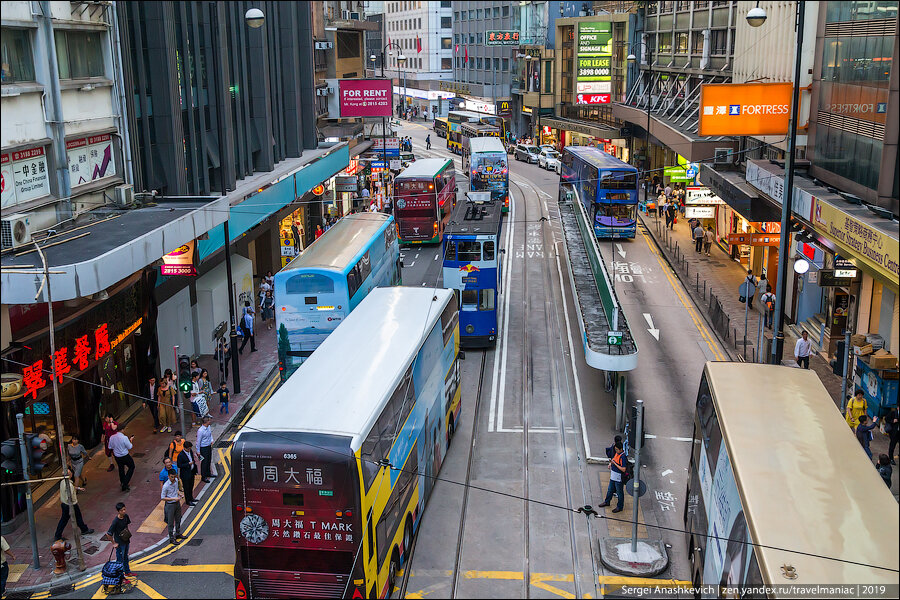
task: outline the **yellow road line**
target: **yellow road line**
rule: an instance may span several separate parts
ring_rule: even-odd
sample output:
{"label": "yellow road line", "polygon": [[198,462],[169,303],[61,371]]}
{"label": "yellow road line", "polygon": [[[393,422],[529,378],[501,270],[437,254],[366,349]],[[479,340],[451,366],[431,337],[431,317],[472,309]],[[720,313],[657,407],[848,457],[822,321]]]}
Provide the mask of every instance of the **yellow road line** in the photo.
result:
{"label": "yellow road line", "polygon": [[[239,431],[255,413],[259,408],[265,404],[271,396],[275,389],[280,378],[280,376],[277,372],[270,382],[266,384],[265,389],[253,406],[247,413],[237,427]],[[228,442],[232,441],[238,432],[233,432],[230,436]]]}
{"label": "yellow road line", "polygon": [[462,573],[463,577],[466,579],[487,579],[510,580],[520,580],[524,579],[524,572],[508,571],[492,571],[470,570]]}
{"label": "yellow road line", "polygon": [[573,599],[577,597],[572,593],[546,583],[547,581],[560,582],[565,582],[574,583],[574,574],[565,575],[543,574],[532,574],[530,583],[531,585],[567,599]]}
{"label": "yellow road line", "polygon": [[132,567],[131,571],[151,571],[157,573],[175,572],[182,573],[228,573],[230,576],[234,571],[234,564],[228,564],[226,565],[187,565],[183,566],[173,565],[143,565]]}
{"label": "yellow road line", "polygon": [[91,597],[93,599],[103,599],[108,597],[107,593],[103,591],[103,586],[101,585],[97,590]]}
{"label": "yellow road line", "polygon": [[135,585],[137,589],[138,589],[152,599],[158,599],[165,600],[166,597],[161,594],[147,584],[142,581],[138,580]]}

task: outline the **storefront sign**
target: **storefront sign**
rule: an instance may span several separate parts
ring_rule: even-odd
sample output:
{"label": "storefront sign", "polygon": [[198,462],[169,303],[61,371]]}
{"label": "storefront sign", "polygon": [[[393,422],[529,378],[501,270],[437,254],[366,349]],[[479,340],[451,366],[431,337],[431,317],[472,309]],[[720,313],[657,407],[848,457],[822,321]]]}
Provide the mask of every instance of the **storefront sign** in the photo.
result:
{"label": "storefront sign", "polygon": [[714,205],[725,204],[723,200],[716,195],[712,191],[705,187],[686,187],[685,204],[688,205]]}
{"label": "storefront sign", "polygon": [[685,206],[685,218],[715,218],[715,206]]}
{"label": "storefront sign", "polygon": [[2,154],[2,178],[0,178],[0,188],[2,188],[2,208],[5,209],[24,202],[50,194],[50,180],[44,146],[25,150]]}
{"label": "storefront sign", "polygon": [[815,203],[813,226],[834,241],[840,248],[861,261],[881,275],[896,284],[900,275],[900,246],[898,240],[829,204],[817,199]]}
{"label": "storefront sign", "polygon": [[107,134],[76,139],[66,142],[67,156],[72,187],[82,185],[106,177],[110,177],[116,175],[116,168],[113,156],[112,136]]}
{"label": "storefront sign", "polygon": [[[762,165],[759,161],[747,160],[746,180],[750,185],[771,198],[779,204],[783,204],[784,190],[784,180],[783,171],[774,173]],[[811,193],[795,185],[791,203],[793,212],[800,217],[811,222],[814,197]]]}
{"label": "storefront sign", "polygon": [[851,285],[858,275],[858,271],[854,269],[820,269],[818,272],[818,279],[817,284],[821,287],[845,287]]}
{"label": "storefront sign", "polygon": [[338,192],[347,192],[354,193],[357,191],[358,183],[356,175],[339,175],[335,177],[335,184],[334,189]]}
{"label": "storefront sign", "polygon": [[375,154],[380,155],[385,154],[388,156],[399,156],[400,150],[400,142],[398,137],[389,137],[387,138],[374,138],[372,149]]}
{"label": "storefront sign", "polygon": [[339,93],[340,113],[342,118],[355,117],[391,117],[393,113],[392,108],[392,82],[387,79],[340,79],[339,84]]}
{"label": "storefront sign", "polygon": [[505,115],[511,114],[511,107],[509,101],[504,100],[504,101],[497,102],[495,106],[495,110],[494,114],[498,114]]}
{"label": "storefront sign", "polygon": [[492,103],[473,100],[466,100],[461,106],[462,109],[481,113],[495,114],[496,106]]}
{"label": "storefront sign", "polygon": [[194,240],[177,248],[171,252],[163,255],[163,264],[159,269],[160,275],[188,275],[193,277],[197,277],[197,270],[194,266]]}
{"label": "storefront sign", "polygon": [[705,84],[701,85],[699,136],[779,135],[786,135],[788,131],[792,83],[782,83],[716,84]]}
{"label": "storefront sign", "polygon": [[517,46],[519,43],[519,32],[512,30],[497,30],[495,31],[490,31],[485,33],[485,46]]}
{"label": "storefront sign", "polygon": [[737,245],[762,246],[778,246],[780,242],[780,236],[776,234],[756,233],[728,233],[727,238],[728,244]]}
{"label": "storefront sign", "polygon": [[[590,22],[578,24],[576,90],[575,104],[606,104],[611,102],[610,89],[598,86],[596,91],[579,91],[579,87],[588,82],[605,82],[611,85],[612,35],[612,24],[608,22]],[[594,89],[592,85],[581,89]]]}

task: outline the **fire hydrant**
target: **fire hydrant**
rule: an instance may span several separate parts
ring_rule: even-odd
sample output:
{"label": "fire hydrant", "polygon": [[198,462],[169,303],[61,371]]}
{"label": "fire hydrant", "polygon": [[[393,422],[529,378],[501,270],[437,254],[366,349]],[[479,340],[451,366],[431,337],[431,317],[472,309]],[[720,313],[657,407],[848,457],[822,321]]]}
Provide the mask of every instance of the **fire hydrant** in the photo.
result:
{"label": "fire hydrant", "polygon": [[51,547],[51,552],[56,562],[54,570],[54,574],[58,575],[67,572],[66,557],[66,553],[71,550],[71,544],[61,539],[56,541],[55,541]]}

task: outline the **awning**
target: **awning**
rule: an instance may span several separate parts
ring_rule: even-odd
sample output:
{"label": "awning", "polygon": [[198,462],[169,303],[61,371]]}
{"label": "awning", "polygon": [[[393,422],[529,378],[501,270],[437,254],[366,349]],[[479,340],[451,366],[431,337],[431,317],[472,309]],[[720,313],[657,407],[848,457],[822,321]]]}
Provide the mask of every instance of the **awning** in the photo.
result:
{"label": "awning", "polygon": [[701,183],[709,188],[727,204],[747,221],[754,222],[781,222],[781,212],[759,196],[759,195],[752,187],[747,184],[740,172],[732,171],[717,171],[707,164],[702,164],[699,177]]}

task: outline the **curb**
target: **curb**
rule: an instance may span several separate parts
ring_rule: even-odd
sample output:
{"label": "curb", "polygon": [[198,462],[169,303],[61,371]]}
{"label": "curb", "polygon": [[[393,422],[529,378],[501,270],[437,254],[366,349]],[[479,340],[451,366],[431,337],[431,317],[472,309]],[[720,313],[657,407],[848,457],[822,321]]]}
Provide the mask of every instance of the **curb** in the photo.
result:
{"label": "curb", "polygon": [[653,577],[664,571],[669,565],[668,554],[663,540],[637,540],[637,553],[632,557],[620,557],[619,552],[621,546],[628,545],[627,551],[630,552],[631,538],[606,537],[600,539],[599,549],[601,563],[612,571],[626,576],[645,577]]}
{"label": "curb", "polygon": [[651,228],[645,221],[643,215],[639,214],[641,223],[647,231],[647,237],[652,240],[660,255],[668,265],[685,291],[687,296],[706,325],[711,334],[715,336],[725,354],[729,357],[731,361],[737,361],[736,355],[732,351],[725,342],[710,321],[708,316],[702,305],[698,303],[694,293],[690,291],[690,286],[683,280],[680,272],[675,266],[665,250],[664,250],[655,234],[651,232]]}
{"label": "curb", "polygon": [[[32,594],[51,590],[51,596],[67,593],[74,591],[74,587],[82,580],[97,574],[102,570],[102,564],[88,569],[84,571],[67,572],[57,578],[46,583],[28,587],[10,589],[8,585],[4,598],[26,598]],[[258,392],[271,382],[272,376],[276,370],[274,365],[270,370],[251,390],[245,403],[252,401]],[[163,546],[168,544],[169,539],[165,538],[129,556],[130,562],[154,552]],[[200,502],[215,485],[209,484],[196,496],[197,506],[191,507],[184,511],[182,517],[183,521],[202,506]],[[213,446],[217,445],[234,423],[241,410],[233,412],[231,416],[214,442]],[[68,564],[73,565],[73,561],[69,559]],[[187,523],[183,528],[191,524]]]}

